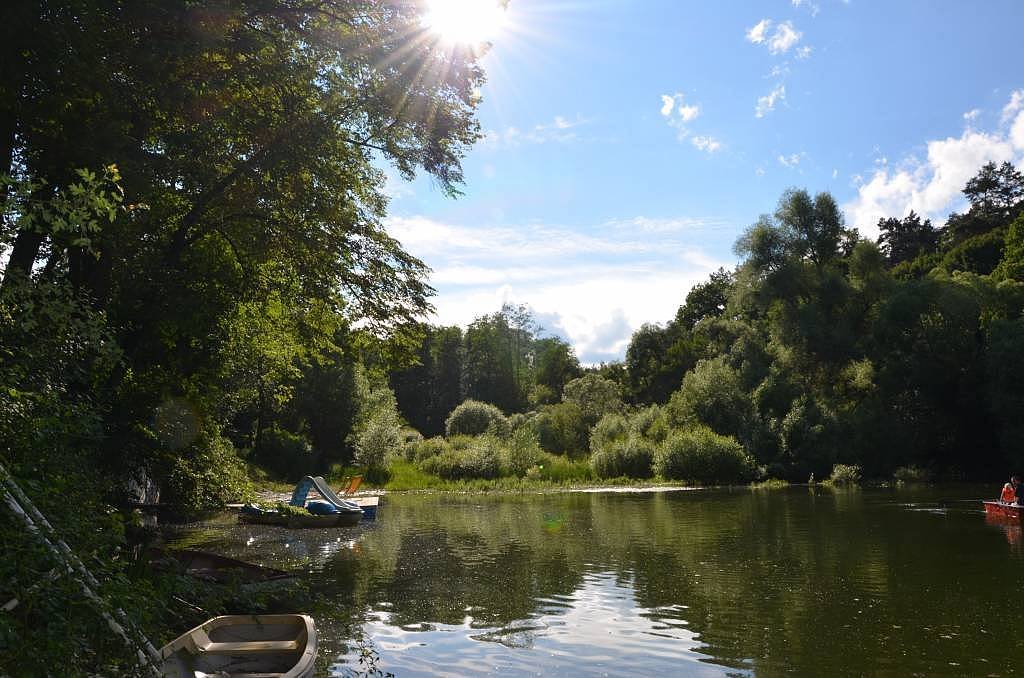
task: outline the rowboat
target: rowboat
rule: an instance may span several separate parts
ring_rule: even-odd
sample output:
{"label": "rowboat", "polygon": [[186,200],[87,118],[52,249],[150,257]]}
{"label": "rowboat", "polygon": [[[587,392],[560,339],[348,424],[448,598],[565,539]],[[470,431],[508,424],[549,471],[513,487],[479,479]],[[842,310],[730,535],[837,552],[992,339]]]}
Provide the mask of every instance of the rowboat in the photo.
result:
{"label": "rowboat", "polygon": [[358,511],[321,515],[284,514],[270,511],[261,513],[255,513],[243,512],[239,514],[239,523],[280,526],[295,529],[344,527],[358,524],[363,518],[362,510]]}
{"label": "rowboat", "polygon": [[167,550],[151,549],[149,553],[149,559],[159,566],[169,562],[183,569],[185,573],[200,579],[222,583],[237,581],[248,583],[259,583],[287,579],[295,577],[294,573],[258,565],[208,552],[184,549]]}
{"label": "rowboat", "polygon": [[990,516],[1009,519],[1020,520],[1022,506],[1017,504],[1010,504],[994,501],[983,501],[986,515]]}
{"label": "rowboat", "polygon": [[160,650],[162,675],[172,678],[194,678],[198,676],[260,676],[266,678],[307,678],[313,676],[317,649],[317,640],[313,619],[307,615],[283,614],[279,615],[236,615],[215,617],[183,634]]}

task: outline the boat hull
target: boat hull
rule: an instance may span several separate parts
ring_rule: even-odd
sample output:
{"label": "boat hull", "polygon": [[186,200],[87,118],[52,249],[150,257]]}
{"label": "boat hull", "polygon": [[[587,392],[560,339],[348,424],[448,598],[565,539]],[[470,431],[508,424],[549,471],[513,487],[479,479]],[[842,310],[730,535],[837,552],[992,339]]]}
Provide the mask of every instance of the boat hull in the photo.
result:
{"label": "boat hull", "polygon": [[307,678],[314,675],[317,646],[317,638],[312,618],[306,615],[234,615],[213,618],[183,634],[160,650],[164,662],[160,668],[162,675],[173,678],[193,678],[197,675],[256,675],[281,678]]}
{"label": "boat hull", "polygon": [[1021,511],[1024,507],[1013,504],[1007,504],[1002,502],[984,501],[983,503],[987,516],[1019,521],[1021,517]]}
{"label": "boat hull", "polygon": [[325,515],[300,515],[260,514],[240,513],[239,522],[247,524],[254,524],[280,526],[295,529],[303,529],[328,528],[353,526],[359,523],[363,517],[362,512],[341,513]]}

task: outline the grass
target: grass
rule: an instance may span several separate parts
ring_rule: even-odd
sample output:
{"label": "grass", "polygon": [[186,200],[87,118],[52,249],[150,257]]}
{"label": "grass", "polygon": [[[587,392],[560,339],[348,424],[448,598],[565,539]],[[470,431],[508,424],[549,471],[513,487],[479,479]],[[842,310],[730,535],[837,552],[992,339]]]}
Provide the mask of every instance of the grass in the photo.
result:
{"label": "grass", "polygon": [[[657,485],[682,486],[686,484],[657,478],[641,479],[623,477],[606,479],[595,478],[587,459],[574,460],[546,453],[541,463],[529,469],[525,477],[507,476],[491,479],[472,479],[448,480],[422,470],[414,463],[400,458],[392,461],[387,480],[382,483],[372,483],[364,478],[363,489],[376,489],[391,492],[491,493],[509,493],[597,487],[647,487]],[[364,474],[364,468],[334,465],[325,477],[331,486],[337,488],[345,477]],[[257,482],[258,489],[265,492],[289,493],[294,489],[295,483],[262,477]]]}

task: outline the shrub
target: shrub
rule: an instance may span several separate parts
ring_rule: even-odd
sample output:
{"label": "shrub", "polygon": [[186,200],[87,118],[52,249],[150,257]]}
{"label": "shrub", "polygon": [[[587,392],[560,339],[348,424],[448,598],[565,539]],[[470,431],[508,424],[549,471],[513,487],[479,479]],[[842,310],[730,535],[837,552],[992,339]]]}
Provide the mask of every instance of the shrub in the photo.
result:
{"label": "shrub", "polygon": [[623,406],[621,391],[620,387],[615,382],[595,374],[587,374],[567,383],[563,390],[563,401],[577,405],[588,422],[592,424],[606,414],[621,411]]}
{"label": "shrub", "polygon": [[275,475],[290,480],[296,480],[315,471],[316,459],[310,444],[303,436],[295,434],[275,426],[264,430],[261,436],[260,443],[255,452],[255,461]]}
{"label": "shrub", "polygon": [[382,408],[373,414],[363,429],[356,437],[355,461],[372,472],[379,471],[387,468],[390,458],[401,450],[402,445],[401,428],[398,416],[393,410]]}
{"label": "shrub", "polygon": [[610,443],[626,439],[630,433],[630,426],[625,416],[617,413],[611,413],[604,416],[596,423],[590,433],[590,449],[592,453],[609,445]]}
{"label": "shrub", "polygon": [[414,443],[407,447],[405,456],[408,461],[418,462],[439,454],[449,449],[447,441],[442,437],[435,437]]}
{"label": "shrub", "polygon": [[755,463],[735,439],[718,434],[703,425],[671,433],[658,449],[655,456],[654,467],[657,474],[665,478],[715,484],[747,482],[756,475]]}
{"label": "shrub", "polygon": [[399,436],[401,441],[401,457],[408,461],[414,461],[417,446],[424,441],[424,437],[416,429],[409,427],[402,427],[399,432]]}
{"label": "shrub", "polygon": [[474,440],[472,446],[461,450],[449,449],[420,463],[420,469],[449,480],[476,478],[488,479],[499,477],[501,468],[500,457],[501,442],[492,436],[480,436]]}
{"label": "shrub", "polygon": [[931,472],[927,469],[915,466],[904,466],[896,469],[894,473],[894,480],[903,483],[926,483],[931,481],[932,477]]}
{"label": "shrub", "polygon": [[591,466],[595,474],[601,478],[631,477],[636,478],[649,478],[652,474],[652,463],[655,451],[655,445],[639,436],[633,435],[624,439],[612,440],[594,449],[591,456]]}
{"label": "shrub", "polygon": [[553,482],[551,483],[587,482],[593,480],[594,475],[588,460],[573,461],[560,456],[542,453],[542,457],[537,465],[531,467],[526,474],[527,479]]}
{"label": "shrub", "polygon": [[663,442],[670,432],[667,418],[662,408],[657,405],[652,405],[638,411],[629,418],[630,428],[633,432],[657,443]]}
{"label": "shrub", "polygon": [[859,485],[861,478],[861,467],[857,465],[834,464],[829,480],[829,483],[835,486],[854,486]]}
{"label": "shrub", "polygon": [[537,416],[535,422],[539,444],[547,452],[572,456],[582,455],[587,451],[588,427],[581,409],[575,403],[561,403],[553,405],[545,406]]}
{"label": "shrub", "polygon": [[539,446],[535,434],[528,429],[523,428],[514,432],[508,441],[502,445],[500,457],[502,475],[508,475],[520,477],[525,476],[530,468],[536,466],[546,456]]}
{"label": "shrub", "polygon": [[710,360],[701,360],[694,369],[687,373],[679,390],[674,393],[665,408],[668,421],[673,427],[684,428],[699,424],[706,425],[719,434],[740,437],[750,435],[753,421],[753,408],[748,390],[743,387],[736,371],[726,363],[723,357]]}
{"label": "shrub", "polygon": [[480,435],[489,432],[499,436],[504,436],[508,434],[510,427],[507,417],[494,405],[473,400],[466,400],[455,408],[449,415],[446,421],[446,435],[451,436],[460,434],[469,435]]}

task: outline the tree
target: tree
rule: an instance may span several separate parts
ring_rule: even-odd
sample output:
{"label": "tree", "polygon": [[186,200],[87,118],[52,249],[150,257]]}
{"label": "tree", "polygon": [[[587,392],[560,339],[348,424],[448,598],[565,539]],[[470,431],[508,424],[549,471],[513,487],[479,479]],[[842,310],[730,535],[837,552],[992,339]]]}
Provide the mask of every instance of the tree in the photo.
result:
{"label": "tree", "polygon": [[589,425],[593,425],[602,417],[607,414],[620,411],[623,406],[621,391],[617,383],[594,374],[586,374],[581,377],[573,380],[566,384],[563,394],[563,401],[577,405],[580,409]]}
{"label": "tree", "polygon": [[[275,0],[207,6],[180,2],[99,0],[62,2],[14,0],[5,11],[0,117],[0,153],[6,174],[29,190],[4,192],[21,198],[3,211],[0,242],[10,247],[2,282],[5,296],[18,279],[40,286],[43,276],[65,283],[105,315],[125,356],[127,380],[107,409],[107,450],[146,449],[140,426],[167,397],[185,398],[212,430],[217,426],[225,353],[262,341],[264,357],[282,348],[250,331],[250,342],[239,342],[238,319],[263,297],[266,271],[286,271],[292,283],[279,317],[314,310],[360,324],[362,331],[383,335],[409,324],[429,308],[425,266],[387,234],[381,223],[387,204],[378,159],[392,164],[404,177],[427,171],[449,195],[459,192],[462,155],[478,136],[475,92],[483,77],[477,51],[446,48],[423,32],[419,4],[378,0],[326,0],[312,4]],[[116,166],[123,192],[112,218],[97,221],[78,211],[72,220],[35,219],[32,206],[73,194],[83,180]],[[315,335],[287,332],[307,356],[318,349]]]}
{"label": "tree", "polygon": [[923,254],[927,254],[935,250],[938,244],[938,232],[927,219],[922,223],[919,216],[912,210],[904,219],[888,218],[880,219],[878,225],[880,233],[877,241],[890,266],[910,261]]}

